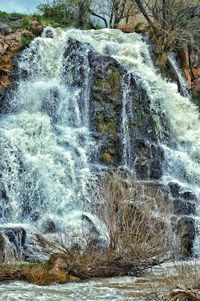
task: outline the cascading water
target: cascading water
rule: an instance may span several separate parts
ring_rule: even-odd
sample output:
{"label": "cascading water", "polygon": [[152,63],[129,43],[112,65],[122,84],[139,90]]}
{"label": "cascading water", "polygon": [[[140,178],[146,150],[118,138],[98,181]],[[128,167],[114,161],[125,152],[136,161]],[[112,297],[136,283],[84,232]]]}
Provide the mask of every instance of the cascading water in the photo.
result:
{"label": "cascading water", "polygon": [[173,53],[169,53],[168,58],[177,76],[180,88],[180,91],[183,96],[188,97],[189,97],[189,95],[188,88],[189,88],[186,81],[181,72],[178,66],[175,58]]}
{"label": "cascading water", "polygon": [[[48,216],[63,218],[68,224],[76,222],[84,205],[90,200],[88,185],[92,182],[92,173],[88,162],[92,141],[90,136],[88,124],[89,116],[89,96],[85,87],[89,87],[89,82],[81,84],[84,90],[72,87],[68,77],[63,75],[64,58],[63,54],[66,48],[66,40],[63,33],[55,35],[53,39],[45,36],[49,29],[46,29],[42,37],[34,40],[29,48],[23,52],[19,62],[19,69],[21,77],[17,91],[10,101],[10,113],[6,116],[2,116],[0,129],[1,165],[1,222],[10,222],[14,223],[25,222],[32,222],[43,219]],[[88,72],[86,64],[84,72],[86,81]],[[87,61],[87,53],[84,54]],[[64,84],[68,79],[68,85]],[[80,96],[83,91],[80,101]]]}
{"label": "cascading water", "polygon": [[[0,182],[1,200],[1,222],[12,222],[16,223],[25,222],[36,223],[47,216],[63,221],[76,227],[77,219],[81,220],[81,210],[84,204],[89,204],[93,199],[92,194],[95,189],[93,184],[95,176],[92,170],[90,160],[95,144],[90,133],[90,67],[87,54],[92,49],[104,55],[111,56],[120,63],[127,72],[122,79],[122,102],[120,138],[123,150],[121,160],[126,167],[133,168],[132,160],[131,129],[129,125],[129,119],[134,119],[131,109],[131,99],[130,95],[131,85],[130,75],[137,77],[137,82],[146,92],[151,102],[151,108],[159,121],[159,111],[164,112],[170,127],[171,141],[165,141],[165,130],[159,122],[160,142],[165,154],[165,161],[162,181],[166,183],[173,181],[178,182],[184,190],[192,189],[199,196],[200,170],[199,166],[200,154],[200,125],[198,109],[191,103],[189,98],[181,96],[178,92],[176,84],[163,80],[154,67],[150,54],[148,46],[139,34],[125,34],[117,30],[82,31],[71,29],[65,31],[60,29],[53,30],[53,36],[48,37],[48,27],[41,38],[37,38],[32,42],[30,47],[24,51],[19,63],[21,77],[17,90],[10,100],[10,113],[1,117],[0,124],[0,134],[1,178]],[[70,38],[83,43],[82,51],[75,67],[71,65],[70,58],[64,55]],[[73,76],[78,81],[78,85],[74,84]]]}
{"label": "cascading water", "polygon": [[121,119],[122,119],[121,131],[122,149],[123,149],[122,162],[123,166],[131,168],[133,164],[132,150],[131,143],[131,138],[129,126],[129,118],[134,119],[133,113],[132,110],[132,98],[130,92],[131,83],[130,82],[130,77],[129,73],[126,77],[125,75],[122,82],[123,97],[122,106],[122,111],[121,115],[122,115]]}

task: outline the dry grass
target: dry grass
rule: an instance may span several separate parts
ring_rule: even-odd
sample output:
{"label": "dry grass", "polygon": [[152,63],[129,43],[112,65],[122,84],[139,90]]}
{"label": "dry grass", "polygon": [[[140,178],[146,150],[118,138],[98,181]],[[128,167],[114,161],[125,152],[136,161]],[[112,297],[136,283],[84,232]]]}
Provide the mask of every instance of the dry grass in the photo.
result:
{"label": "dry grass", "polygon": [[130,182],[121,178],[119,175],[114,175],[113,177],[105,180],[101,192],[103,203],[96,203],[95,212],[104,223],[108,230],[110,241],[110,249],[117,254],[124,258],[125,261],[140,263],[145,262],[149,263],[155,261],[159,262],[168,256],[172,248],[173,242],[172,240],[173,236],[171,226],[168,218],[170,215],[171,209],[170,205],[166,202],[165,197],[160,194],[150,191],[153,187],[149,187],[148,195],[147,193],[139,182]]}
{"label": "dry grass", "polygon": [[175,265],[175,269],[173,275],[171,271],[168,276],[163,276],[163,281],[165,288],[164,290],[157,287],[151,286],[150,293],[146,296],[146,300],[151,301],[200,301],[200,266],[196,264],[184,263],[186,264],[179,264]]}
{"label": "dry grass", "polygon": [[124,32],[126,33],[130,33],[134,31],[134,27],[133,24],[118,24],[117,27],[117,29],[119,29]]}
{"label": "dry grass", "polygon": [[0,281],[26,281],[26,282],[41,286],[54,284],[59,283],[59,284],[74,281],[74,278],[69,276],[69,275],[66,271],[62,270],[58,271],[53,270],[51,265],[48,264],[50,263],[40,263],[36,264],[33,264],[3,265],[0,266]]}

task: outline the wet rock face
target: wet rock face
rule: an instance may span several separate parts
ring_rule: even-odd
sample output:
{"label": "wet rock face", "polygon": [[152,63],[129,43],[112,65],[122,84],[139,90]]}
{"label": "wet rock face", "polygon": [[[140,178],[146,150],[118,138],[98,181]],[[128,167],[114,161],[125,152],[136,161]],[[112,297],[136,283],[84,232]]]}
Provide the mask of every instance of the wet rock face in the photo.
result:
{"label": "wet rock face", "polygon": [[139,139],[135,141],[135,160],[134,167],[138,178],[143,180],[146,179],[152,179],[157,180],[161,178],[162,174],[162,162],[164,158],[164,156],[163,151],[159,145],[140,139],[139,141]]}
{"label": "wet rock face", "polygon": [[[90,60],[90,67],[92,71],[91,106],[91,118],[92,130],[99,132],[98,140],[99,144],[99,160],[106,164],[116,166],[122,164],[122,145],[123,133],[121,133],[123,97],[130,99],[130,108],[126,107],[127,113],[127,121],[130,133],[132,159],[131,166],[135,168],[138,178],[145,179],[160,179],[162,172],[161,162],[163,158],[163,154],[157,143],[157,138],[156,125],[154,121],[153,115],[150,110],[150,102],[146,93],[137,82],[137,79],[128,75],[121,65],[111,58],[94,53],[91,53]],[[126,96],[124,94],[124,89],[128,89]]]}
{"label": "wet rock face", "polygon": [[181,187],[176,183],[170,182],[172,183],[169,183],[170,194],[173,200],[173,206],[174,214],[179,215],[184,215],[188,216],[191,215],[195,215],[196,209],[196,205],[198,201],[195,195],[190,191],[181,191]]}
{"label": "wet rock face", "polygon": [[90,55],[91,80],[92,84],[91,91],[91,123],[92,131],[98,132],[98,143],[99,147],[98,152],[98,160],[103,163],[109,165],[117,165],[120,161],[122,151],[120,143],[120,131],[119,129],[121,121],[122,95],[121,84],[122,76],[122,68],[115,60],[109,57],[105,57],[92,51]]}
{"label": "wet rock face", "polygon": [[178,56],[177,58],[179,62],[182,69],[184,75],[191,89],[194,96],[200,101],[200,48],[196,46],[191,43],[189,44],[185,43],[179,50],[178,52]]}
{"label": "wet rock face", "polygon": [[197,234],[194,217],[193,217],[196,213],[196,209],[198,201],[197,198],[192,191],[182,191],[178,183],[168,183],[169,193],[172,203],[173,215],[175,219],[174,222],[174,228],[176,235],[180,242],[181,249],[179,253],[183,258],[187,257],[191,257],[193,254],[194,241]]}
{"label": "wet rock face", "polygon": [[21,227],[15,226],[17,227],[5,227],[1,226],[0,229],[0,233],[4,234],[13,245],[17,248],[19,248],[19,246],[24,247],[26,238],[26,231]]}
{"label": "wet rock face", "polygon": [[[93,161],[97,161],[109,166],[119,166],[123,164],[122,159],[123,148],[122,117],[123,106],[126,98],[129,104],[126,104],[127,118],[126,122],[129,129],[131,153],[131,158],[130,167],[134,168],[139,179],[159,179],[162,175],[162,169],[163,153],[158,144],[159,135],[156,123],[150,105],[150,101],[145,90],[141,87],[137,78],[128,74],[126,70],[116,60],[109,56],[99,54],[88,44],[84,44],[74,39],[69,39],[67,48],[64,55],[65,61],[63,75],[67,83],[81,90],[79,102],[82,103],[82,97],[85,97],[85,90],[89,88],[90,108],[90,125],[93,136],[98,145],[98,150]],[[86,88],[85,81],[86,76],[90,84]]]}
{"label": "wet rock face", "polygon": [[[0,229],[0,263],[4,262],[4,261],[6,258],[6,253],[7,251],[12,253],[15,258],[14,259],[21,257],[22,254],[25,246],[26,236],[26,230],[21,227],[17,226],[9,227],[5,227],[1,226]],[[7,250],[8,248],[9,250],[9,251]]]}

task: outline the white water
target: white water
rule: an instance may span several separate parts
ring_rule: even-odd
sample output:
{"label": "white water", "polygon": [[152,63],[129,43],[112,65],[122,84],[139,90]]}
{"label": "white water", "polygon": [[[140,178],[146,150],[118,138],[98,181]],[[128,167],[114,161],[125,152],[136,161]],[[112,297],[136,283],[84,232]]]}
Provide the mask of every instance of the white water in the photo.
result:
{"label": "white water", "polygon": [[124,75],[122,82],[123,97],[122,104],[121,121],[122,119],[121,130],[121,140],[123,152],[122,159],[122,164],[126,167],[131,168],[133,165],[132,147],[131,142],[131,137],[129,127],[129,115],[132,121],[134,119],[132,109],[132,98],[130,92],[131,84],[130,80],[130,76],[129,74],[125,77]]}
{"label": "white water", "polygon": [[181,71],[178,66],[175,58],[173,53],[170,53],[168,56],[168,58],[178,78],[179,83],[180,87],[180,91],[182,94],[184,96],[188,98],[189,96],[188,88],[189,90],[189,88],[187,83],[181,72]]}
{"label": "white water", "polygon": [[[63,34],[56,34],[54,39],[46,38],[44,31],[44,36],[33,41],[29,49],[24,52],[19,64],[21,74],[26,72],[26,77],[21,79],[16,93],[10,102],[10,114],[2,117],[0,124],[1,188],[9,199],[9,205],[2,196],[3,206],[1,221],[17,223],[22,222],[32,222],[38,219],[52,217],[56,220],[57,215],[69,225],[78,228],[78,222],[81,218],[83,207],[87,207],[91,197],[91,193],[89,188],[92,184],[92,174],[89,163],[89,156],[92,152],[91,148],[93,143],[90,137],[88,120],[89,114],[89,96],[84,86],[84,91],[80,89],[71,87],[70,83],[65,84],[66,79],[63,74],[64,59],[63,55],[67,45],[67,41]],[[88,86],[87,76],[88,70],[85,65],[85,77]],[[83,95],[80,105],[79,100],[83,91]]]}
{"label": "white water", "polygon": [[[125,278],[112,279],[100,280],[93,280],[85,282],[79,283],[70,283],[63,285],[59,285],[47,287],[41,287],[24,283],[17,282],[8,284],[0,284],[0,301],[16,301],[14,300],[27,301],[31,300],[34,301],[53,301],[57,300],[62,301],[92,301],[103,300],[110,301],[122,301],[126,300],[129,292],[134,292],[134,288],[131,290],[129,287],[134,285],[134,278],[130,278]],[[142,300],[140,299],[130,298],[130,300]]]}
{"label": "white water", "polygon": [[[81,216],[84,205],[87,209],[92,199],[94,176],[91,170],[90,158],[95,147],[94,142],[91,138],[89,127],[90,86],[88,56],[89,46],[85,45],[85,51],[82,55],[84,59],[84,78],[81,87],[74,87],[70,75],[63,72],[64,65],[71,63],[63,57],[69,38],[77,39],[81,42],[90,44],[96,51],[113,57],[131,73],[135,75],[139,84],[146,90],[151,102],[152,111],[158,112],[163,111],[169,123],[172,143],[164,140],[164,130],[160,124],[160,133],[161,141],[165,154],[166,161],[163,178],[164,183],[171,181],[179,182],[184,189],[192,189],[199,194],[200,170],[200,128],[199,113],[195,105],[191,103],[189,98],[181,96],[177,90],[177,85],[162,79],[153,65],[148,47],[139,34],[125,34],[117,30],[80,31],[72,29],[66,30],[56,29],[53,38],[46,38],[44,33],[43,37],[35,39],[24,53],[20,62],[21,73],[26,75],[20,81],[18,90],[10,102],[10,114],[1,118],[0,123],[1,189],[9,199],[9,205],[2,195],[2,222],[24,222],[29,223],[50,217],[75,229],[81,228]],[[121,133],[123,149],[122,160],[125,166],[131,166],[131,142],[128,124],[128,114],[131,114],[129,94],[129,79],[122,81],[123,97]],[[80,66],[78,61],[75,69],[79,70]]]}
{"label": "white water", "polygon": [[[127,70],[137,76],[137,80],[147,92],[151,102],[152,109],[158,112],[162,111],[165,115],[169,123],[171,136],[175,143],[174,147],[162,140],[162,133],[163,129],[160,126],[160,133],[166,158],[168,165],[164,172],[164,181],[168,182],[172,180],[178,181],[189,188],[194,188],[198,193],[200,178],[200,124],[198,108],[190,101],[189,97],[184,97],[179,94],[177,85],[164,80],[154,67],[150,54],[149,48],[140,35],[133,33],[129,34],[125,34],[117,30],[110,30],[106,29],[97,31],[80,31],[72,30],[66,33],[82,42],[90,43],[97,51],[105,55],[109,54],[127,68]],[[129,137],[126,133],[124,139],[127,149],[123,151],[125,157],[129,156]],[[122,111],[123,118],[122,127],[122,133],[124,133],[126,125],[125,117],[127,112]],[[126,105],[127,99],[124,95],[124,104],[123,111]],[[124,93],[127,89],[126,86]]]}

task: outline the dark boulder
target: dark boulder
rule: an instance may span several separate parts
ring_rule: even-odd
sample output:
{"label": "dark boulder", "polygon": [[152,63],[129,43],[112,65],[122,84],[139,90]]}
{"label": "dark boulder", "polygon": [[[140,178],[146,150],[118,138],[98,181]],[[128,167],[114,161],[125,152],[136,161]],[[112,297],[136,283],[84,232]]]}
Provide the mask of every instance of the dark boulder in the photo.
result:
{"label": "dark boulder", "polygon": [[194,215],[196,210],[196,208],[195,203],[192,202],[179,199],[174,199],[173,202],[173,213],[177,215]]}
{"label": "dark boulder", "polygon": [[44,234],[49,233],[54,233],[56,232],[56,228],[55,223],[50,219],[48,219],[44,221],[42,225],[42,229]]}
{"label": "dark boulder", "polygon": [[197,202],[197,198],[193,192],[188,190],[189,191],[182,191],[181,187],[178,183],[174,182],[170,182],[168,185],[170,189],[171,194],[173,198],[180,198],[186,201],[190,201]]}
{"label": "dark boulder", "polygon": [[162,151],[161,147],[157,144],[149,143],[148,141],[141,139],[135,139],[134,141],[133,139],[135,155],[135,160],[134,167],[138,178],[143,180],[144,179],[149,179],[158,180],[161,178],[162,174],[162,164],[164,157],[163,151]]}
{"label": "dark boulder", "polygon": [[181,253],[182,257],[186,258],[187,257],[191,257],[193,254],[193,250],[194,242],[196,235],[196,230],[195,221],[193,218],[189,217],[183,217],[179,219],[179,220],[176,227],[176,233],[179,239],[180,239]]}
{"label": "dark boulder", "polygon": [[171,182],[167,184],[169,185],[167,186],[169,186],[172,197],[176,198],[180,196],[180,185],[177,183]]}
{"label": "dark boulder", "polygon": [[7,237],[10,243],[15,247],[17,251],[19,251],[24,248],[25,243],[26,239],[26,233],[25,229],[19,226],[14,227],[6,227],[0,226],[0,234],[2,234]]}

